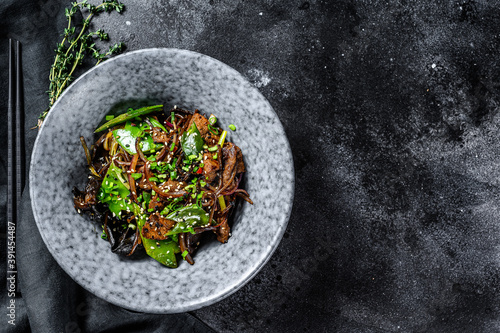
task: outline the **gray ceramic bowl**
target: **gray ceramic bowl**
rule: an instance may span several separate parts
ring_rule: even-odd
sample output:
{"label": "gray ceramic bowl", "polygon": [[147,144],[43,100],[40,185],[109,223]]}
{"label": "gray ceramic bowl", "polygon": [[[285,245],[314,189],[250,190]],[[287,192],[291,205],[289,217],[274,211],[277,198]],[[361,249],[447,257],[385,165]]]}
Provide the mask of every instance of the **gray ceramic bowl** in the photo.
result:
{"label": "gray ceramic bowl", "polygon": [[[217,302],[239,289],[255,275],[268,260],[278,245],[285,230],[291,210],[294,188],[294,173],[290,147],[279,119],[266,99],[236,71],[215,59],[190,51],[174,49],[145,49],[118,56],[92,69],[75,81],[57,101],[45,121],[35,143],[30,170],[30,191],[35,220],[46,245],[60,266],[79,284],[96,295],[119,306],[140,312],[169,313],[189,311]],[[111,252],[108,243],[100,238],[99,228],[87,218],[78,215],[73,207],[71,190],[75,185],[82,190],[88,175],[84,153],[79,140],[82,135],[91,143],[93,131],[109,110],[141,103],[164,103],[216,114],[223,128],[232,123],[238,128],[228,138],[243,150],[247,169],[246,188],[254,202],[253,206],[246,203],[241,204],[232,229],[232,236],[226,244],[214,242],[202,246],[195,256],[195,266],[182,261],[177,269],[168,269],[151,258],[135,259],[121,257]]]}

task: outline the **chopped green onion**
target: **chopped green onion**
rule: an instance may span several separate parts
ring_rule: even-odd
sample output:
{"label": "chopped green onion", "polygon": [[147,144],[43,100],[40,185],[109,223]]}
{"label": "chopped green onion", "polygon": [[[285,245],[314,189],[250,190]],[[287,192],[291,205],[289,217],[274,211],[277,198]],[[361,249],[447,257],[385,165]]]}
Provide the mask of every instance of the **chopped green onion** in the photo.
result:
{"label": "chopped green onion", "polygon": [[149,203],[149,202],[151,198],[151,194],[148,192],[143,192],[143,196],[144,202]]}
{"label": "chopped green onion", "polygon": [[225,200],[223,195],[222,195],[218,197],[219,204],[221,208],[221,210],[224,210],[226,207]]}
{"label": "chopped green onion", "polygon": [[106,115],[105,119],[108,121],[113,119],[115,116],[113,115]]}
{"label": "chopped green onion", "polygon": [[218,135],[219,133],[217,129],[213,127],[209,124],[207,126],[211,134],[212,133],[214,135]]}
{"label": "chopped green onion", "polygon": [[214,147],[210,147],[209,146],[208,151],[212,152],[218,150],[218,147],[216,146],[212,146]]}
{"label": "chopped green onion", "polygon": [[183,259],[185,259],[188,254],[188,251],[186,250],[184,251],[183,251],[181,255],[182,255]]}
{"label": "chopped green onion", "polygon": [[215,115],[211,114],[208,120],[210,125],[214,125],[217,121],[217,117],[216,119]]}
{"label": "chopped green onion", "polygon": [[170,149],[170,151],[173,151],[175,148],[175,142],[176,141],[172,142]]}
{"label": "chopped green onion", "polygon": [[229,130],[230,128],[233,132],[234,131],[236,130],[236,126],[234,124],[230,124],[229,126]]}
{"label": "chopped green onion", "polygon": [[142,177],[142,173],[131,173],[132,178],[134,178],[136,180]]}
{"label": "chopped green onion", "polygon": [[213,156],[213,159],[217,159],[218,158],[218,154],[216,152]]}
{"label": "chopped green onion", "polygon": [[219,140],[218,145],[221,145],[219,146],[223,147],[224,143],[227,133],[228,132],[224,130],[221,135]]}
{"label": "chopped green onion", "polygon": [[151,182],[158,182],[158,178],[156,177],[150,177],[149,180]]}

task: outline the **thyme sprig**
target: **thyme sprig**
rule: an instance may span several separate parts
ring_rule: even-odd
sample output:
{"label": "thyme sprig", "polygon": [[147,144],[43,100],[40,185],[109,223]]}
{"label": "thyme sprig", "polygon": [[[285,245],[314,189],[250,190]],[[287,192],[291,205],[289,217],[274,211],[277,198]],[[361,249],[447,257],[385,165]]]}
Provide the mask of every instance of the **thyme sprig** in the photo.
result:
{"label": "thyme sprig", "polygon": [[[124,49],[124,45],[120,42],[111,46],[105,51],[101,51],[94,41],[108,41],[110,36],[101,29],[94,31],[88,31],[92,18],[102,12],[110,12],[115,11],[121,14],[124,10],[125,6],[117,0],[103,0],[101,4],[95,5],[88,3],[88,0],[83,0],[79,2],[73,2],[69,8],[66,8],[65,13],[68,23],[67,27],[62,35],[63,39],[57,45],[55,58],[49,76],[50,83],[48,92],[49,98],[49,107],[40,116],[38,122],[38,127],[40,127],[50,109],[70,82],[74,79],[73,75],[78,66],[82,65],[84,57],[88,55],[97,60],[95,65],[97,65],[111,56],[120,52]],[[77,28],[73,21],[75,14],[80,10],[86,11],[87,15],[83,21],[82,25]]]}

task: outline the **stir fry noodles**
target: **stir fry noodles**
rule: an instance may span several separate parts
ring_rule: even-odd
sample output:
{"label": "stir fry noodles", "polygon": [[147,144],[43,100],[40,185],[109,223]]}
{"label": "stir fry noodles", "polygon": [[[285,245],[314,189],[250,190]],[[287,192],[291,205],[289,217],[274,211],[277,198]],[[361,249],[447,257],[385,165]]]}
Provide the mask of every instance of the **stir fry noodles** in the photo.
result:
{"label": "stir fry noodles", "polygon": [[178,266],[177,258],[181,258],[194,265],[193,255],[204,235],[214,233],[219,242],[226,243],[230,235],[230,222],[238,197],[252,204],[249,194],[240,186],[245,168],[241,149],[226,139],[227,132],[216,125],[217,119],[213,114],[208,118],[197,111],[192,112],[175,107],[165,112],[162,104],[129,111],[117,117],[107,116],[107,122],[94,132],[102,134],[89,149],[83,137],[80,137],[85,153],[90,173],[84,192],[73,188],[75,209],[81,214],[87,213],[102,225],[102,238],[110,242],[112,252],[129,256],[144,249],[148,255],[166,266],[174,268]]}

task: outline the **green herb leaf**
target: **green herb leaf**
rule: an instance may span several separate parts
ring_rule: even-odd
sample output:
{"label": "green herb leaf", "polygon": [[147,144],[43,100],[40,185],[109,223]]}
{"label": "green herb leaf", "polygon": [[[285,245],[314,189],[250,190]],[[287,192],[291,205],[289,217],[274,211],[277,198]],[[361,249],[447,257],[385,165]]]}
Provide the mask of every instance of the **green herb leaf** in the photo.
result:
{"label": "green herb leaf", "polygon": [[[39,128],[52,106],[73,79],[73,75],[80,65],[82,65],[85,53],[91,55],[97,59],[96,65],[108,56],[115,54],[123,50],[123,43],[118,43],[111,47],[109,51],[103,54],[97,49],[94,43],[91,43],[92,36],[96,36],[102,40],[106,40],[110,37],[100,29],[95,32],[88,33],[88,28],[93,17],[104,10],[122,12],[125,7],[117,0],[104,0],[100,5],[91,5],[86,0],[71,3],[71,7],[65,9],[65,16],[68,22],[67,26],[64,30],[62,41],[57,46],[55,57],[49,75],[50,80],[48,93],[49,97],[49,107],[39,116],[38,123]],[[75,26],[73,19],[74,15],[83,8],[87,8],[89,11],[88,17],[84,18],[81,25]]]}
{"label": "green herb leaf", "polygon": [[185,132],[183,134],[181,138],[181,146],[183,150],[185,155],[188,156],[192,155],[196,156],[202,151],[204,142],[198,129],[194,122],[189,129]]}

